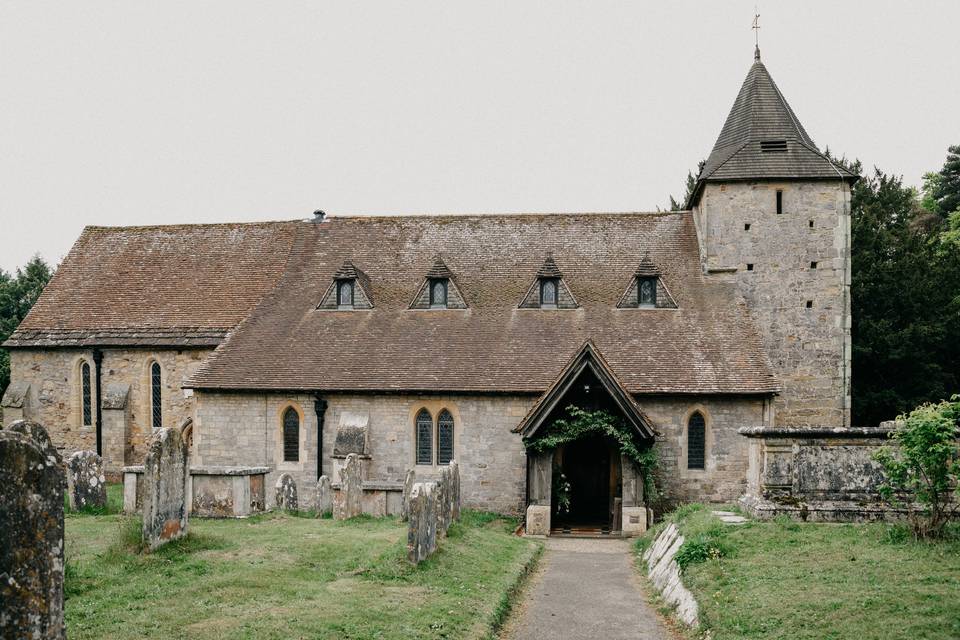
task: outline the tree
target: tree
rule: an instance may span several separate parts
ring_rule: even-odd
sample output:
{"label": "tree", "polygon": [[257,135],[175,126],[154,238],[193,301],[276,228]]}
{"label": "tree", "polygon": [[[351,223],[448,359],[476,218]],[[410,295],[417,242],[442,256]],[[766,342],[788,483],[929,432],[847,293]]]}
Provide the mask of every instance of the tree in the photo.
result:
{"label": "tree", "polygon": [[[8,338],[27,314],[52,276],[52,270],[41,257],[35,256],[22,268],[18,268],[15,277],[0,270],[0,344]],[[6,350],[0,349],[0,396],[6,389],[10,380],[9,355]]]}
{"label": "tree", "polygon": [[931,212],[936,213],[945,218],[960,210],[960,145],[949,146],[946,161],[939,172],[929,173],[924,176],[924,204]]}
{"label": "tree", "polygon": [[960,468],[960,440],[957,433],[960,428],[960,396],[955,395],[950,401],[922,405],[910,413],[899,417],[897,427],[891,435],[891,444],[880,447],[873,457],[879,462],[884,471],[886,482],[880,486],[880,493],[891,505],[905,510],[917,538],[942,538],[946,525],[960,510]]}
{"label": "tree", "polygon": [[685,188],[685,192],[682,198],[678,201],[671,194],[669,197],[670,202],[669,211],[680,211],[685,210],[696,188],[697,182],[697,177],[702,171],[706,161],[701,160],[698,164],[698,173],[696,177],[691,171],[688,171],[688,175],[686,179]]}

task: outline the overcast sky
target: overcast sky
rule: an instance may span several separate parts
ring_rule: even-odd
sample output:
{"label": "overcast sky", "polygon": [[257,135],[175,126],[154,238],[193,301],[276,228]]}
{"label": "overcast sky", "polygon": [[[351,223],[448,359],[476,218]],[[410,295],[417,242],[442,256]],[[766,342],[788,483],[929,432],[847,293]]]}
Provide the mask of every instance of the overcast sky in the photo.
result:
{"label": "overcast sky", "polygon": [[[364,214],[654,210],[682,191],[686,172],[707,156],[753,59],[752,1],[696,2],[439,2],[83,1],[0,0],[0,268],[10,271],[37,252],[52,263],[62,259],[85,225],[126,225],[306,218],[319,207],[331,214]],[[960,55],[957,42],[960,2],[768,2],[760,2],[760,44],[764,62],[817,145],[903,175],[908,183],[919,184],[922,173],[942,166],[948,144],[960,144]]]}

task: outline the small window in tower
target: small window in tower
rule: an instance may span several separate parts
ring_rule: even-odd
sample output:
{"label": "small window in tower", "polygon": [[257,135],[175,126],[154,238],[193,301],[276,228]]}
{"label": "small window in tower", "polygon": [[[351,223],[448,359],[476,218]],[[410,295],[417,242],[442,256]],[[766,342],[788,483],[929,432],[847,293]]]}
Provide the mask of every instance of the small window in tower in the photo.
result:
{"label": "small window in tower", "polygon": [[761,147],[761,151],[765,153],[776,152],[787,152],[787,140],[764,140],[760,142]]}
{"label": "small window in tower", "polygon": [[811,308],[813,307],[813,301],[811,300],[807,300],[806,303],[806,308],[810,309]]}
{"label": "small window in tower", "polygon": [[447,280],[440,278],[431,281],[430,296],[430,304],[431,308],[447,308],[447,295],[448,291]]}
{"label": "small window in tower", "polygon": [[746,266],[747,271],[753,271],[754,269],[754,264],[752,263],[747,263]]}
{"label": "small window in tower", "polygon": [[656,307],[656,278],[643,277],[638,279],[638,305],[641,307]]}
{"label": "small window in tower", "polygon": [[816,261],[811,261],[810,265],[810,269],[817,269],[818,267],[818,262]]}
{"label": "small window in tower", "polygon": [[776,190],[776,214],[783,214],[783,190]]}
{"label": "small window in tower", "polygon": [[338,307],[342,309],[349,309],[353,308],[354,300],[354,280],[351,279],[339,280],[337,286],[338,288],[337,293]]}
{"label": "small window in tower", "polygon": [[814,219],[813,221],[812,219],[808,221],[808,225],[810,229],[814,228]]}
{"label": "small window in tower", "polygon": [[745,223],[744,226],[744,230],[746,231],[750,231],[751,227],[751,224],[749,223]]}
{"label": "small window in tower", "polygon": [[540,293],[540,302],[541,308],[556,308],[557,304],[557,299],[558,289],[557,280],[553,278],[545,278],[541,280]]}

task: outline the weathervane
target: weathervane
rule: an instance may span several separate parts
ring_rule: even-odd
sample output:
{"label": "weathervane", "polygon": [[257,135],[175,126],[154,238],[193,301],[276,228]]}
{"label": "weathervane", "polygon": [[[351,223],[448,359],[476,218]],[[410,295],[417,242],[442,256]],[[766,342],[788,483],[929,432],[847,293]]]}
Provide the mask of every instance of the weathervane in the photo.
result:
{"label": "weathervane", "polygon": [[751,27],[754,31],[755,35],[755,59],[759,61],[759,32],[760,28],[759,21],[760,15],[758,11],[756,4],[755,7],[755,13]]}

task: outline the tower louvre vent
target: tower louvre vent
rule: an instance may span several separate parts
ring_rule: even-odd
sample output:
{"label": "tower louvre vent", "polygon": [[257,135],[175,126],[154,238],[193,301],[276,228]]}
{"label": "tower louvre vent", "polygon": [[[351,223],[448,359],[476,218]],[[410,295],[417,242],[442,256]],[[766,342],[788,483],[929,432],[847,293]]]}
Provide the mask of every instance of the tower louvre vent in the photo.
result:
{"label": "tower louvre vent", "polygon": [[783,139],[778,140],[762,140],[760,144],[762,152],[787,152],[787,141]]}

